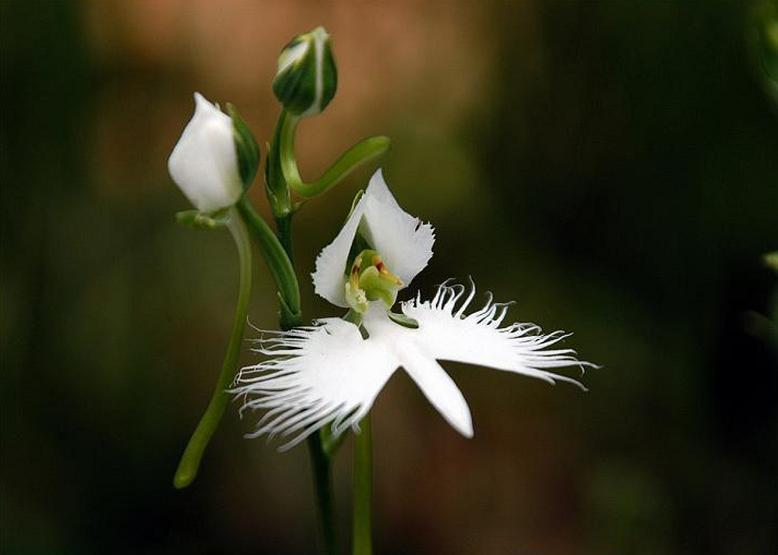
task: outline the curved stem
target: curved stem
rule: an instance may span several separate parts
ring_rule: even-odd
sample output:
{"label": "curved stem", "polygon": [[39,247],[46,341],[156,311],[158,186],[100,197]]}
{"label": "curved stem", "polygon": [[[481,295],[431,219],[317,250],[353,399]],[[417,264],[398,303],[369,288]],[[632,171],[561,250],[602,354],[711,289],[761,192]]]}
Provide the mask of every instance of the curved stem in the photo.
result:
{"label": "curved stem", "polygon": [[239,288],[233,324],[225,356],[219,376],[210,401],[185,449],[174,477],[174,486],[179,489],[187,487],[196,477],[204,451],[220,421],[230,397],[226,391],[233,382],[237,366],[250,295],[252,266],[251,247],[246,228],[234,207],[230,214],[228,226],[236,245],[239,258]]}
{"label": "curved stem", "polygon": [[279,119],[277,138],[280,142],[279,147],[281,170],[284,178],[289,187],[305,198],[311,198],[321,194],[341,181],[359,167],[375,159],[387,151],[390,145],[389,137],[381,136],[371,137],[358,142],[350,148],[327,169],[320,178],[311,183],[306,183],[302,180],[294,153],[294,145],[296,129],[300,118],[283,111]]}
{"label": "curved stem", "polygon": [[369,412],[359,424],[360,432],[355,435],[354,444],[353,489],[353,522],[352,551],[353,555],[371,555],[372,551],[372,436],[370,416]]}

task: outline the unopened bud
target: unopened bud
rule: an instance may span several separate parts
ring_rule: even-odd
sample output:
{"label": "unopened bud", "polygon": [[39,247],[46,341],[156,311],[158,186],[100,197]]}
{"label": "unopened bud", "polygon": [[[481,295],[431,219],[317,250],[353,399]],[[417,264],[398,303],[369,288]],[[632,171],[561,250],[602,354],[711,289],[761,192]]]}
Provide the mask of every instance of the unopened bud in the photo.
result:
{"label": "unopened bud", "polygon": [[272,86],[274,93],[287,111],[295,115],[302,116],[316,115],[322,112],[334,96],[337,88],[337,70],[332,53],[329,35],[323,27],[318,27],[312,31],[297,36],[284,48],[279,57],[277,73]]}
{"label": "unopened bud", "polygon": [[202,213],[212,213],[231,206],[241,198],[243,190],[232,120],[215,105],[210,103],[200,93],[195,93],[196,108],[194,115],[185,128],[168,161],[168,169],[173,180],[196,208]]}

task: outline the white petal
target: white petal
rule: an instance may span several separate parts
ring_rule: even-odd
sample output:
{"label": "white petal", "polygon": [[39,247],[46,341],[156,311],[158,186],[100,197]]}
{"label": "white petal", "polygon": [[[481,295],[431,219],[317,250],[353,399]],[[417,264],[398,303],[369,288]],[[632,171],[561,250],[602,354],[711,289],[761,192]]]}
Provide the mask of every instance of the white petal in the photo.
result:
{"label": "white petal", "polygon": [[312,276],[315,292],[334,305],[342,307],[348,307],[345,297],[344,285],[346,278],[346,267],[348,263],[348,256],[358,228],[365,210],[366,200],[366,195],[362,196],[341,230],[333,241],[323,249],[316,259],[316,267]]}
{"label": "white petal", "polygon": [[242,189],[231,119],[198,93],[195,93],[196,108],[194,115],[185,128],[168,161],[168,167],[171,177],[194,206],[202,212],[210,213],[231,206],[241,197]]}
{"label": "white petal", "polygon": [[576,360],[573,350],[548,348],[567,336],[559,332],[543,336],[538,327],[530,324],[501,325],[508,305],[492,303],[491,297],[482,309],[465,314],[474,297],[474,285],[469,291],[462,285],[442,285],[431,301],[422,301],[419,297],[403,304],[403,313],[419,322],[416,329],[401,326],[389,320],[379,303],[372,303],[363,322],[370,338],[364,340],[356,326],[339,319],[325,319],[317,326],[276,333],[271,338],[263,340],[260,352],[271,357],[262,363],[242,369],[235,392],[245,397],[244,409],[268,409],[253,435],[294,436],[286,446],[292,446],[320,427],[331,423],[336,434],[359,422],[369,410],[378,394],[394,371],[401,365],[417,384],[427,398],[453,427],[469,438],[473,433],[471,415],[466,402],[456,385],[435,359],[457,361],[489,367],[539,378],[551,382],[562,380],[584,387],[574,379],[546,370],[572,366],[581,368],[594,365]]}
{"label": "white petal", "polygon": [[451,378],[432,356],[425,353],[412,343],[408,342],[403,345],[400,356],[400,361],[402,365],[430,402],[453,427],[463,435],[469,438],[473,436],[472,420],[469,408],[461,392]]}
{"label": "white petal", "polygon": [[402,280],[407,287],[413,279],[427,264],[432,256],[432,247],[434,243],[434,230],[431,225],[405,212],[398,204],[385,183],[381,170],[377,170],[371,179],[366,194],[367,199],[363,224],[361,231],[367,240],[382,257],[388,269]]}
{"label": "white petal", "polygon": [[322,426],[331,423],[336,434],[356,425],[370,409],[377,395],[398,366],[398,359],[380,342],[363,339],[357,327],[340,319],[331,318],[320,321],[318,326],[274,333],[270,338],[262,340],[260,352],[272,358],[261,363],[241,370],[234,392],[245,399],[243,409],[267,409],[252,437],[262,435],[292,437],[282,448],[291,447]]}
{"label": "white petal", "polygon": [[421,301],[420,297],[404,303],[402,309],[404,313],[418,322],[419,328],[407,332],[416,335],[416,342],[424,347],[435,359],[463,362],[536,377],[552,383],[556,380],[571,382],[583,388],[579,382],[566,376],[553,373],[546,370],[574,366],[580,368],[593,365],[577,360],[572,349],[548,349],[568,335],[560,331],[543,336],[539,327],[531,324],[515,323],[501,327],[507,312],[508,304],[492,303],[491,296],[483,308],[469,314],[464,314],[474,298],[475,288],[472,284],[469,290],[461,285],[450,286],[443,284],[431,301]]}
{"label": "white petal", "polygon": [[337,306],[348,307],[344,293],[345,273],[351,246],[358,230],[381,256],[388,269],[402,280],[406,287],[431,259],[434,240],[434,228],[402,210],[387,187],[379,170],[374,174],[364,195],[360,200],[344,226],[331,244],[324,248],[317,258],[315,271],[312,275],[316,293]]}

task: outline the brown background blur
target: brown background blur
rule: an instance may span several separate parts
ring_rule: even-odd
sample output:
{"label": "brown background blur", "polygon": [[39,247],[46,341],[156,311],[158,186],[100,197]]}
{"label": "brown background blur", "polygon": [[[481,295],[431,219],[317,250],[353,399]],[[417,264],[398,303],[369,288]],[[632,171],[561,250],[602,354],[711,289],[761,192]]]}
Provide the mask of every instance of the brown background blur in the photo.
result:
{"label": "brown background blur", "polygon": [[[778,366],[776,352],[755,323],[775,309],[775,277],[761,264],[761,254],[778,246],[778,122],[754,39],[760,4],[744,1],[312,2],[186,1],[2,2],[1,278],[2,552],[11,554],[90,553],[283,554],[312,553],[315,539],[310,476],[304,447],[279,455],[272,445],[241,438],[253,425],[229,409],[192,488],[179,492],[170,485],[177,459],[208,398],[223,354],[236,291],[236,256],[226,233],[195,232],[174,224],[173,213],[189,207],[166,173],[166,158],[193,110],[192,91],[237,105],[261,142],[268,140],[279,109],[270,89],[278,51],[292,36],[321,24],[332,34],[340,78],[338,94],[323,116],[304,121],[297,140],[303,175],[315,176],[350,144],[370,134],[387,134],[394,143],[382,166],[399,201],[409,212],[435,224],[438,238],[432,263],[413,285],[428,295],[444,278],[469,276],[500,300],[516,299],[513,318],[576,332],[568,344],[604,367],[585,376],[590,393],[478,368],[447,364],[474,412],[475,439],[466,441],[443,421],[401,371],[391,381],[374,407],[376,552],[414,554],[765,554],[778,552]],[[369,171],[362,171],[322,199],[309,203],[296,219],[296,256],[305,277],[317,252],[332,238]],[[273,328],[276,320],[272,284],[260,260],[250,314],[256,327]],[[349,443],[335,468],[342,535],[348,535]],[[335,314],[303,278],[304,311],[309,318]],[[267,213],[260,182],[251,197]]]}

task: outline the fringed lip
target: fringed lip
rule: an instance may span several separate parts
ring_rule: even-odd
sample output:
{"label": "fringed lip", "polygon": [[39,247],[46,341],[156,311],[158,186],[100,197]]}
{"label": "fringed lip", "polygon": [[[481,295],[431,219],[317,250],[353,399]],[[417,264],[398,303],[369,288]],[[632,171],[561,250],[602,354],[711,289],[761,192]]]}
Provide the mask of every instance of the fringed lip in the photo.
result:
{"label": "fringed lip", "polygon": [[446,420],[463,435],[471,437],[473,432],[470,410],[458,387],[439,364],[440,360],[456,361],[534,377],[552,383],[564,381],[586,389],[578,380],[548,370],[570,367],[586,368],[596,366],[578,359],[571,348],[552,348],[571,335],[560,331],[544,334],[538,325],[526,323],[503,324],[511,303],[495,303],[490,293],[481,309],[469,311],[476,295],[472,279],[469,285],[443,283],[430,300],[422,300],[420,295],[402,304],[403,314],[418,321],[418,329],[407,328],[392,322],[382,310],[371,310],[363,322],[369,337],[364,339],[355,325],[337,318],[322,319],[312,326],[298,328],[285,332],[267,332],[255,350],[266,359],[242,370],[231,393],[243,399],[242,411],[267,410],[248,437],[284,438],[282,450],[292,447],[323,426],[329,425],[336,436],[356,426],[369,410],[383,387],[394,372],[401,366]]}

